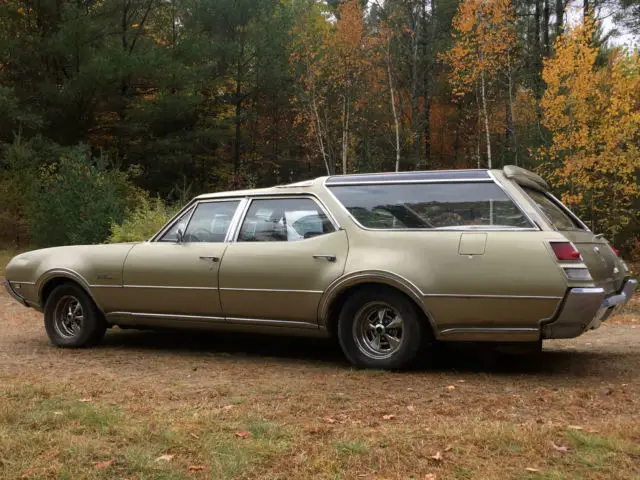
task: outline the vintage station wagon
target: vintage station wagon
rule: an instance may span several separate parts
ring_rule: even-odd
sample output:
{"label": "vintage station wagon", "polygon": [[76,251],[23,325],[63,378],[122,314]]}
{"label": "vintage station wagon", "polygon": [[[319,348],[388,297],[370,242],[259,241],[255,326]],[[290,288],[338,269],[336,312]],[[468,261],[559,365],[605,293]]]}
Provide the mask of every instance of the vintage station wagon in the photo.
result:
{"label": "vintage station wagon", "polygon": [[409,363],[436,341],[516,342],[540,347],[542,339],[572,338],[597,327],[630,298],[638,284],[607,240],[592,232],[548,191],[548,185],[536,174],[510,165],[501,170],[467,170],[412,172],[333,176],[274,188],[203,195],[196,198],[150,240],[141,243],[62,247],[33,251],[15,257],[6,268],[6,288],[19,302],[44,312],[46,331],[55,346],[80,347],[98,344],[109,327],[137,328],[164,327],[217,329],[337,338],[348,360],[359,366],[396,369]]}

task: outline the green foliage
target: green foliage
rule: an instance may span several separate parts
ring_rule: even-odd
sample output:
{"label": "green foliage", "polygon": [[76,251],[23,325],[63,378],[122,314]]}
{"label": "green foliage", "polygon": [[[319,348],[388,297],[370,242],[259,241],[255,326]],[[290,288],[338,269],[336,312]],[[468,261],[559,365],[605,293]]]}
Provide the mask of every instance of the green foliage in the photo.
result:
{"label": "green foliage", "polygon": [[177,211],[179,207],[168,207],[161,199],[157,198],[150,199],[142,197],[139,201],[140,202],[133,210],[128,211],[124,219],[121,223],[113,222],[111,226],[111,234],[108,241],[113,243],[122,242],[144,241],[148,239],[160,229]]}
{"label": "green foliage", "polygon": [[28,209],[31,235],[34,243],[42,247],[58,245],[102,243],[108,236],[112,222],[122,222],[128,202],[136,195],[136,190],[131,183],[128,174],[110,167],[105,157],[92,158],[86,146],[81,145],[69,149],[55,162],[41,167],[30,191]]}

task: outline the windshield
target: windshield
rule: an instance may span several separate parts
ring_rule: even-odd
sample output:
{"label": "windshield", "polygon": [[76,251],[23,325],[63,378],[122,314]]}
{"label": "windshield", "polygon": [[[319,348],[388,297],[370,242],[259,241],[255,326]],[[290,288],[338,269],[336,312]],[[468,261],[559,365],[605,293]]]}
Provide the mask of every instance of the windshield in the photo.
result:
{"label": "windshield", "polygon": [[577,230],[584,231],[584,228],[552,198],[542,192],[529,188],[523,187],[523,189],[528,196],[533,200],[538,208],[545,216],[556,230],[562,231],[565,230]]}

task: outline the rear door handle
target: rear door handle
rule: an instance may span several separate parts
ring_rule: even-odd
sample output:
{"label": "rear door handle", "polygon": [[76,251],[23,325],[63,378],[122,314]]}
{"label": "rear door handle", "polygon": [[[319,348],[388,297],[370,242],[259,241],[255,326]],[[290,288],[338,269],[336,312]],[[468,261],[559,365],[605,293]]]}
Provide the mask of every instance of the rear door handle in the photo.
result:
{"label": "rear door handle", "polygon": [[312,256],[314,257],[312,258],[319,259],[325,259],[330,262],[334,262],[338,259],[337,258],[335,255],[327,254],[317,254]]}
{"label": "rear door handle", "polygon": [[199,259],[202,260],[209,260],[215,263],[219,262],[220,258],[219,257],[211,256],[200,256]]}

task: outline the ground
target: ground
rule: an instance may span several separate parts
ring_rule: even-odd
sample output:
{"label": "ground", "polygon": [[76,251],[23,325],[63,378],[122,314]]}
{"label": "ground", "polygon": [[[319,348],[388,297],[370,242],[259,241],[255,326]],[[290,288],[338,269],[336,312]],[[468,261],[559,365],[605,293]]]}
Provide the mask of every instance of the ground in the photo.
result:
{"label": "ground", "polygon": [[484,349],[457,345],[440,353],[432,362],[402,373],[352,369],[332,342],[224,334],[161,333],[111,330],[100,347],[86,350],[63,350],[52,347],[45,336],[41,314],[20,306],[3,292],[0,297],[0,478],[5,479],[321,479],[640,479],[640,301],[598,330],[573,340],[546,342],[541,357],[505,357]]}

